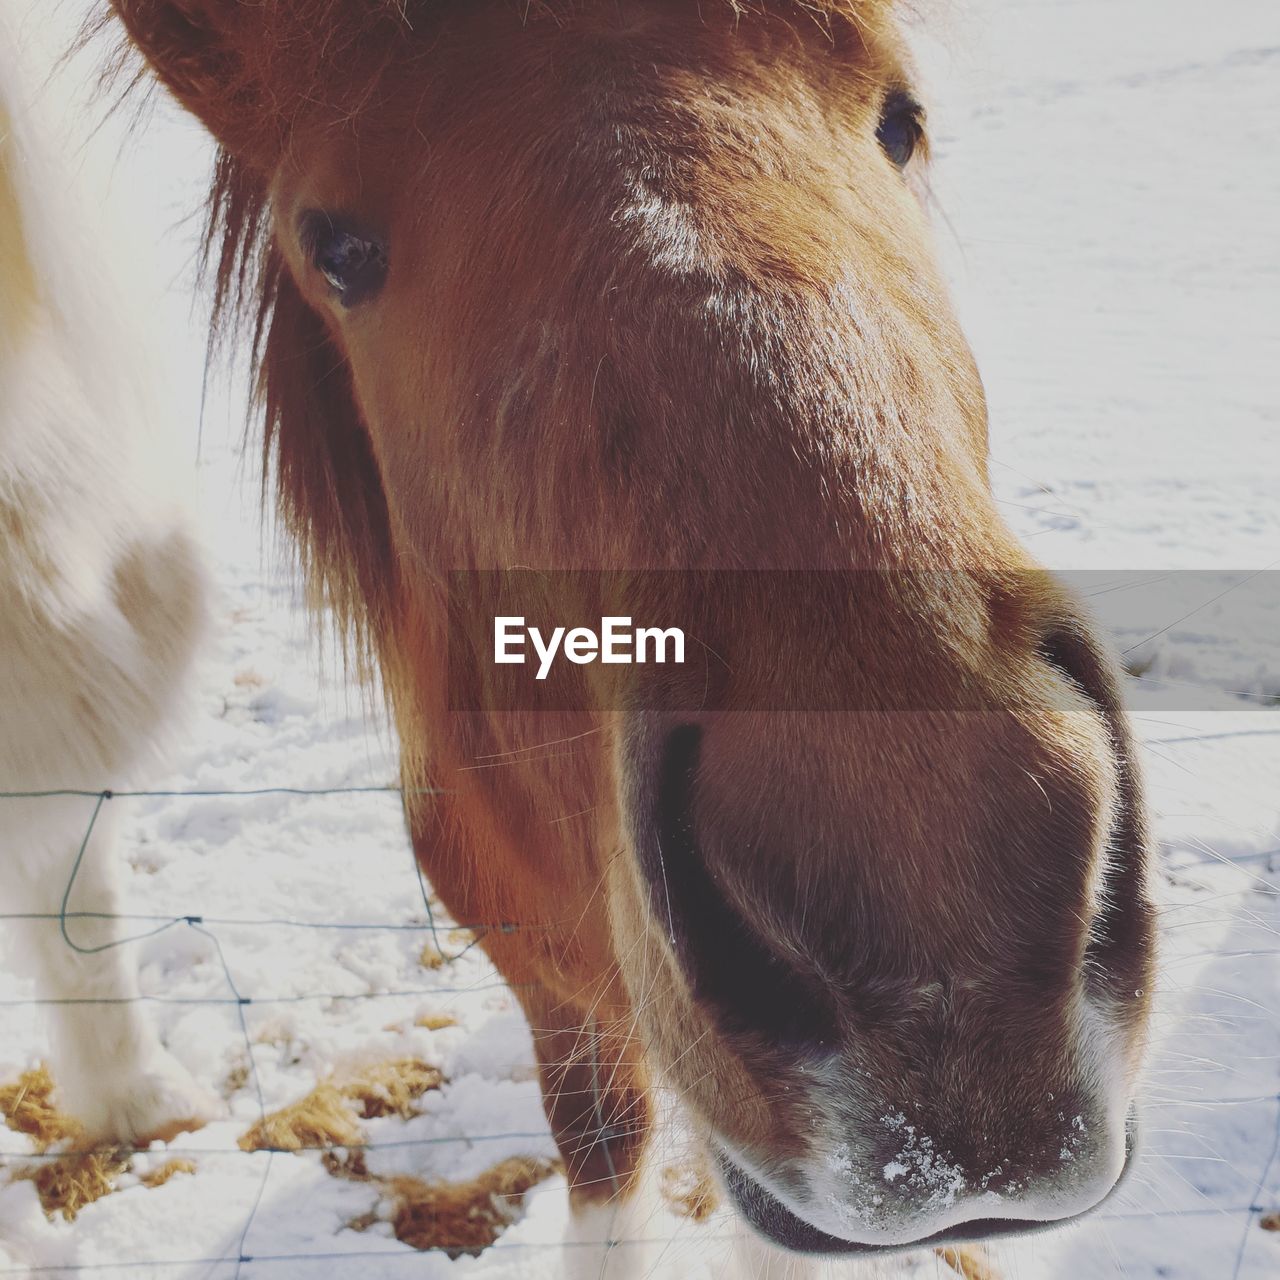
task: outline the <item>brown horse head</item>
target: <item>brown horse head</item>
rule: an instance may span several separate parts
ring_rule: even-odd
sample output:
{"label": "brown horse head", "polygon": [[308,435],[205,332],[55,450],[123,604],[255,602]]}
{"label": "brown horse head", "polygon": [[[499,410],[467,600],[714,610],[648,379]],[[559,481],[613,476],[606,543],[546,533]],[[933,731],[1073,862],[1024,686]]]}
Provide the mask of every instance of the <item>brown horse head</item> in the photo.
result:
{"label": "brown horse head", "polygon": [[[988,488],[983,390],[935,269],[921,200],[924,122],[889,1],[582,0],[533,8],[497,0],[115,0],[134,42],[222,144],[212,223],[224,297],[240,288],[257,307],[268,430],[284,510],[321,594],[373,644],[394,706],[409,784],[442,792],[410,810],[418,856],[458,918],[513,924],[483,938],[534,1024],[547,1105],[579,1202],[628,1189],[648,1124],[651,1081],[672,1087],[688,1107],[739,1209],[768,1238],[796,1250],[837,1252],[1017,1229],[1086,1212],[1112,1190],[1127,1160],[1130,1104],[1145,1030],[1152,944],[1144,827],[1132,751],[1109,668],[1072,601],[1036,571],[1000,520]],[[644,622],[690,619],[714,702],[684,696],[667,668],[620,667],[607,699],[556,710],[504,703],[481,637],[447,680],[451,572],[515,568],[617,572]]]}

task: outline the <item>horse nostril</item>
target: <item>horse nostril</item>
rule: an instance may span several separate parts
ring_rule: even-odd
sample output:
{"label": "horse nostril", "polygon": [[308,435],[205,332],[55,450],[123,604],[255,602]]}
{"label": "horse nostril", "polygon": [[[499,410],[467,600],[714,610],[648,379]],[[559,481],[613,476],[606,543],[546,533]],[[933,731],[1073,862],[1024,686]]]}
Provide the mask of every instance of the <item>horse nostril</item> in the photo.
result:
{"label": "horse nostril", "polygon": [[1094,639],[1080,626],[1060,625],[1047,632],[1038,649],[1040,657],[1100,709],[1108,727],[1119,770],[1122,799],[1119,820],[1113,823],[1099,896],[1101,905],[1091,923],[1087,952],[1087,975],[1091,985],[1129,993],[1126,998],[1140,1001],[1150,982],[1146,975],[1154,930],[1154,915],[1144,890],[1145,832],[1136,803],[1136,786],[1130,770],[1128,736],[1124,728],[1121,699],[1114,674]]}
{"label": "horse nostril", "polygon": [[1069,626],[1058,626],[1044,635],[1037,649],[1039,656],[1058,673],[1063,676],[1083,694],[1105,710],[1110,702],[1110,679],[1104,663],[1091,640],[1082,630]]}
{"label": "horse nostril", "polygon": [[655,918],[669,927],[671,944],[694,993],[726,1030],[762,1035],[773,1045],[822,1042],[831,1035],[835,1020],[829,998],[810,975],[802,974],[777,952],[777,940],[752,926],[734,896],[727,872],[710,865],[702,842],[715,834],[698,831],[697,814],[704,735],[699,726],[683,725],[669,732],[663,745],[648,834],[641,842],[640,859],[651,893]]}
{"label": "horse nostril", "polygon": [[658,780],[656,814],[660,841],[664,847],[675,848],[692,840],[692,800],[701,753],[702,730],[694,725],[683,725],[669,732],[662,752]]}

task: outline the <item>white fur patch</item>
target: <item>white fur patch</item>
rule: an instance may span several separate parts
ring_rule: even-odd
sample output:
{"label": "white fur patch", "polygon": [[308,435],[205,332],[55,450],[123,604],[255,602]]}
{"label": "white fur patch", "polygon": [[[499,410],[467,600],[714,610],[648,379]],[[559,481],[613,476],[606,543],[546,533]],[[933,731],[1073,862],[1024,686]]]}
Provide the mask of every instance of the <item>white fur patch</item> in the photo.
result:
{"label": "white fur patch", "polygon": [[[156,748],[181,692],[203,622],[204,590],[201,564],[153,439],[146,344],[127,311],[128,288],[104,275],[103,261],[116,249],[99,194],[62,160],[81,154],[61,128],[67,108],[51,56],[30,46],[34,32],[0,12],[0,258],[9,268],[0,274],[0,792],[119,788]],[[115,943],[127,926],[110,918],[121,912],[110,801],[101,806],[67,908],[96,917],[69,920],[65,936],[57,915],[96,802],[90,797],[0,798],[0,911],[34,917],[5,927],[20,943],[13,951],[33,972],[54,1021],[55,1068],[64,1104],[97,1137],[134,1139],[209,1117],[213,1104],[163,1049],[139,1009],[132,957]]]}

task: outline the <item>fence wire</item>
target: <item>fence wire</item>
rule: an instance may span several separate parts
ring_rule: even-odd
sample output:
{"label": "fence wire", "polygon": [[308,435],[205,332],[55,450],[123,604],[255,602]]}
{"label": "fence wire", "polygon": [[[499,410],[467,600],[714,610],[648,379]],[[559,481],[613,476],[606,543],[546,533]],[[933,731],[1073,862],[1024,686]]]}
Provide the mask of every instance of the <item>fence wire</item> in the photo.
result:
{"label": "fence wire", "polygon": [[[215,927],[410,933],[425,933],[443,964],[454,964],[473,949],[487,933],[553,927],[507,921],[450,923],[448,931],[472,933],[472,939],[452,954],[445,953],[428,883],[411,849],[411,861],[425,917],[423,921],[302,920],[292,918],[85,912],[68,908],[103,807],[114,800],[387,795],[406,796],[406,789],[392,784],[326,787],[194,788],[131,790],[59,789],[0,792],[0,800],[80,798],[94,802],[56,913],[0,913],[0,922],[56,921],[65,944],[81,955],[92,955],[149,939],[181,925],[209,940],[228,991],[227,997],[141,994],[117,998],[33,998],[0,1000],[0,1007],[147,1003],[234,1008],[260,1121],[266,1122],[268,1110],[245,1008],[324,1001],[384,1000],[513,990],[513,984],[502,981],[369,992],[315,992],[285,995],[248,995],[240,990]],[[253,1252],[245,1248],[261,1211],[276,1155],[333,1155],[498,1142],[532,1142],[547,1139],[546,1129],[477,1133],[337,1144],[263,1145],[254,1148],[164,1145],[163,1154],[169,1158],[266,1156],[246,1218],[238,1231],[236,1252],[196,1257],[0,1267],[0,1276],[105,1273],[201,1267],[232,1268],[237,1280],[246,1266],[404,1262],[426,1253],[458,1254],[460,1244],[444,1242],[434,1246],[317,1252]],[[1240,1279],[1254,1227],[1269,1207],[1262,1200],[1280,1153],[1280,1093],[1188,1099],[1188,1106],[1217,1107],[1275,1104],[1277,1113],[1271,1143],[1248,1204],[1095,1212],[1090,1221],[1110,1222],[1240,1216],[1243,1225],[1230,1277]],[[563,1241],[516,1241],[500,1236],[483,1250],[485,1255],[568,1249],[625,1249],[674,1244],[673,1236]],[[86,947],[74,939],[69,926],[80,920],[108,920],[152,926],[102,944]],[[10,1162],[31,1166],[66,1159],[66,1150],[0,1154],[0,1170]],[[1280,947],[1245,951],[1188,953],[1179,959],[1280,956]],[[697,1234],[698,1244],[731,1243],[739,1234],[716,1231]],[[117,1155],[123,1150],[118,1146],[76,1149],[76,1155]],[[1278,850],[1230,858],[1232,862],[1266,860],[1280,855]],[[1218,856],[1181,864],[1180,870],[1224,862]],[[439,788],[420,788],[413,795],[444,795]],[[600,1098],[594,1065],[592,1074],[598,1111]]]}
{"label": "fence wire", "polygon": [[[245,1009],[250,1006],[448,996],[512,990],[512,984],[500,981],[367,992],[322,991],[285,995],[249,995],[240,990],[215,927],[414,933],[426,934],[442,964],[453,964],[473,950],[485,934],[548,926],[498,922],[450,923],[449,932],[470,932],[474,937],[457,950],[447,951],[428,886],[415,855],[411,860],[425,918],[423,922],[306,920],[275,917],[216,917],[187,913],[172,915],[73,911],[68,908],[105,804],[124,799],[244,798],[274,795],[300,797],[385,794],[403,797],[406,789],[392,785],[359,786],[94,790],[67,788],[0,792],[0,800],[84,799],[93,803],[56,913],[22,912],[0,913],[0,922],[56,921],[64,943],[79,955],[92,955],[142,942],[182,925],[205,938],[211,945],[227,989],[227,996],[172,996],[141,993],[125,997],[38,997],[0,1000],[0,1008],[138,1003],[234,1007],[260,1121],[267,1120],[268,1111]],[[283,1147],[264,1144],[254,1149],[164,1146],[166,1157],[263,1156],[267,1157],[234,1254],[178,1259],[0,1268],[0,1275],[127,1270],[131,1268],[234,1266],[237,1278],[245,1265],[327,1260],[414,1257],[423,1252],[448,1252],[459,1247],[446,1241],[433,1250],[411,1249],[403,1255],[386,1250],[293,1254],[253,1254],[244,1247],[259,1215],[276,1155],[301,1152],[325,1154],[496,1142],[546,1140],[545,1129],[442,1136],[373,1143],[315,1144]],[[85,946],[74,938],[71,925],[80,920],[107,920],[151,926],[96,945]],[[9,1162],[31,1166],[67,1159],[66,1151],[53,1150],[0,1157],[0,1167]],[[75,1155],[114,1155],[121,1151],[119,1145],[76,1150]],[[559,1248],[562,1244],[508,1243],[503,1248]],[[437,788],[420,788],[414,795],[442,794]]]}

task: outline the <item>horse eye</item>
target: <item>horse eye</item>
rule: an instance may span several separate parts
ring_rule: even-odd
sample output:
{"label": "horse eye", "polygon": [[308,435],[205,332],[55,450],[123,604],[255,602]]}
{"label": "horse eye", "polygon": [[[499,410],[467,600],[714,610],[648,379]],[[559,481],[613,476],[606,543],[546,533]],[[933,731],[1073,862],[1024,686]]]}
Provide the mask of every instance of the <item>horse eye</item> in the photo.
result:
{"label": "horse eye", "polygon": [[904,169],[924,137],[923,118],[923,108],[911,95],[901,90],[894,90],[886,97],[877,131],[877,138],[886,155],[897,168]]}
{"label": "horse eye", "polygon": [[377,236],[355,229],[328,215],[314,212],[303,217],[302,236],[312,263],[332,288],[339,302],[345,307],[352,307],[374,296],[384,284],[388,269],[388,261],[385,243]]}

